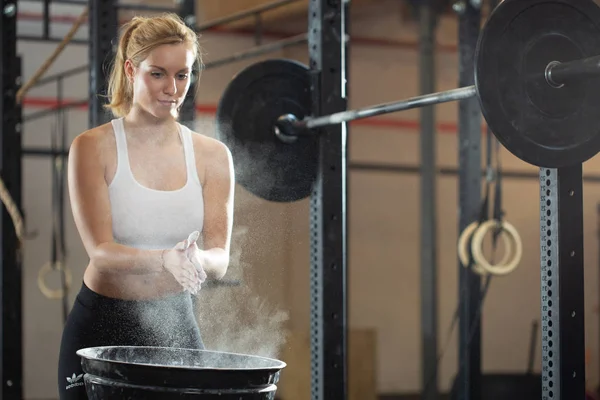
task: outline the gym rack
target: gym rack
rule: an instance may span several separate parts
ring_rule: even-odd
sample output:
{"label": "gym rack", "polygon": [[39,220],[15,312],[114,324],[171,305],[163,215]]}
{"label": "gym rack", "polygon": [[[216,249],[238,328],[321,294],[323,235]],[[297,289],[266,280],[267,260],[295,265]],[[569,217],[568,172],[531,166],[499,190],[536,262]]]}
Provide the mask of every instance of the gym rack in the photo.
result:
{"label": "gym rack", "polygon": [[[0,398],[8,400],[20,400],[23,396],[23,359],[22,319],[22,247],[7,209],[3,206],[0,212],[0,241],[2,248],[0,260],[0,286],[2,301],[0,329],[1,341],[1,361],[0,376],[2,388]],[[2,13],[0,17],[0,85],[2,89],[2,96],[0,102],[0,120],[2,124],[0,146],[0,174],[7,189],[19,210],[22,209],[21,129],[22,123],[22,107],[16,102],[16,95],[21,83],[21,59],[17,54],[17,1],[2,0]]]}

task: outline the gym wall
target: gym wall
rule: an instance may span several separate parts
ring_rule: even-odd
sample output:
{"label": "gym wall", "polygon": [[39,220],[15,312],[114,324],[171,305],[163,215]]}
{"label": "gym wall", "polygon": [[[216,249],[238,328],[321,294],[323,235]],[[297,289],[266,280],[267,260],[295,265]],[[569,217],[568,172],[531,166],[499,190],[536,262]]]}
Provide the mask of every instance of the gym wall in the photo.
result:
{"label": "gym wall", "polygon": [[[420,389],[419,175],[352,170],[349,175],[349,299],[351,328],[374,329],[377,339],[377,389],[379,393],[412,393]],[[308,201],[286,204],[266,203],[237,186],[233,260],[227,280],[241,280],[242,286],[207,288],[199,298],[201,323],[208,344],[221,349],[276,355],[284,330],[309,331],[309,280]],[[482,336],[484,372],[522,372],[526,369],[531,321],[539,318],[539,229],[538,182],[534,180],[504,179],[503,204],[507,219],[520,231],[524,245],[524,257],[519,269],[507,277],[494,279],[485,301]],[[26,243],[24,274],[25,395],[28,400],[56,398],[56,365],[62,325],[61,301],[46,299],[37,288],[37,271],[50,258],[51,202],[51,159],[24,157],[24,204],[28,230],[38,234]],[[358,38],[375,38],[416,43],[417,23],[402,20],[395,0],[386,0],[367,10],[353,13],[350,73],[350,107],[359,107],[418,94],[418,48],[414,47],[373,44]],[[386,124],[365,121],[350,124],[350,161],[419,165],[418,110],[376,118]],[[458,263],[456,253],[458,214],[457,177],[445,176],[438,179],[439,347],[441,352],[457,302]],[[592,355],[588,369],[590,387],[598,384],[597,270],[596,205],[600,199],[600,183],[585,183],[586,341]],[[225,86],[237,71],[261,57],[205,71],[198,91],[196,132],[213,136],[213,110]],[[440,21],[437,39],[447,45],[437,51],[437,91],[456,87],[458,78],[457,52],[447,49],[456,43],[457,31],[453,17]],[[457,103],[436,106],[438,166],[457,167]],[[254,46],[253,35],[206,33],[202,37],[208,62]],[[69,267],[74,275],[69,306],[79,288],[87,258],[73,223],[67,198],[66,229]],[[55,44],[19,42],[19,52],[22,56],[24,80],[31,76],[55,48]],[[24,146],[50,147],[51,128],[56,119],[50,116],[24,124]],[[87,63],[87,46],[69,45],[47,74],[59,72]],[[27,96],[25,114],[37,111],[56,100],[55,84],[34,88]],[[448,390],[457,368],[456,330],[441,364],[440,390]],[[65,97],[72,100],[89,98],[87,73],[71,77],[65,84]],[[22,2],[19,34],[39,34],[41,29],[33,17],[42,8]],[[86,108],[67,111],[69,141],[88,127]],[[505,170],[537,172],[503,150],[502,163]],[[262,58],[287,57],[306,61],[305,45]],[[278,32],[298,33],[306,30],[305,19],[283,23]],[[55,16],[77,16],[81,10],[76,7],[52,6]],[[52,24],[53,34],[60,38],[70,29],[70,19]],[[585,164],[585,173],[600,173],[600,160],[594,159]],[[51,277],[48,284],[56,288],[58,277]],[[539,346],[536,352],[535,369],[539,371]],[[86,24],[77,37],[86,38]]]}

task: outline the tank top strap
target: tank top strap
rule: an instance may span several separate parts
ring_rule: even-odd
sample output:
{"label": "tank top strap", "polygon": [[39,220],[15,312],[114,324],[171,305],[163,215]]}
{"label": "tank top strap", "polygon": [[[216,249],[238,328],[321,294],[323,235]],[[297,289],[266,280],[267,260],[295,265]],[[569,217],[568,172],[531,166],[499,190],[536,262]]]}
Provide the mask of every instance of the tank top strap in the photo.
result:
{"label": "tank top strap", "polygon": [[127,141],[124,128],[123,118],[118,118],[111,121],[112,126],[114,131],[116,143],[117,157],[117,174],[120,170],[126,173],[129,169],[129,160],[127,148]]}
{"label": "tank top strap", "polygon": [[196,160],[193,142],[192,131],[186,126],[180,123],[180,129],[183,143],[188,175],[191,177],[196,184],[201,185],[198,173],[196,164]]}

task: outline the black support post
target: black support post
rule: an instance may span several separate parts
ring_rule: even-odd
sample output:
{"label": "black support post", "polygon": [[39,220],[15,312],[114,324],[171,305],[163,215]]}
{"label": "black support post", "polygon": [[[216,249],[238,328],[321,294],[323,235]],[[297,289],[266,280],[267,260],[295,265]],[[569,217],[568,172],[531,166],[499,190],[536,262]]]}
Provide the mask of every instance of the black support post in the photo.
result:
{"label": "black support post", "polygon": [[[597,228],[596,232],[597,234],[597,238],[598,254],[597,252],[598,260],[598,273],[599,271],[598,278],[599,280],[597,281],[598,285],[597,287],[598,289],[598,294],[599,298],[598,299],[600,305],[600,202],[598,202],[597,205]],[[597,387],[595,391],[596,394],[600,394],[600,388]],[[600,347],[599,345],[598,351],[600,351]],[[600,356],[600,353],[596,355]],[[584,181],[585,183],[585,178]]]}
{"label": "black support post", "polygon": [[110,63],[113,60],[114,48],[118,39],[118,13],[115,0],[90,0],[89,5],[89,92],[90,96],[89,107],[89,128],[94,127],[109,122],[112,117],[102,106],[107,103],[106,92],[107,94],[107,80]]}
{"label": "black support post", "polygon": [[[457,400],[482,400],[481,373],[481,317],[479,311],[481,300],[481,280],[479,276],[459,263],[459,348],[457,386]],[[459,102],[459,234],[470,224],[478,219],[481,199],[481,118],[479,101],[476,97]],[[474,85],[474,56],[480,28],[481,13],[479,8],[474,7],[470,1],[466,1],[464,10],[459,17],[459,87]]]}
{"label": "black support post", "polygon": [[[23,398],[23,355],[22,332],[22,257],[20,245],[15,228],[5,206],[0,213],[0,241],[2,248],[2,256],[0,260],[0,279],[2,302],[0,326],[2,361],[0,375],[2,388],[0,398],[6,400]],[[0,132],[0,175],[17,207],[21,210],[22,181],[21,160],[21,134],[22,110],[16,101],[16,94],[21,81],[21,60],[17,55],[17,1],[2,0],[2,13],[0,17],[0,85],[2,89],[2,97],[0,97],[0,120],[2,124]]]}
{"label": "black support post", "polygon": [[582,164],[558,169],[540,169],[540,220],[542,343],[542,400],[585,399],[585,346],[584,301],[583,196]]}
{"label": "black support post", "polygon": [[[421,225],[421,255],[420,259],[421,283],[421,345],[422,363],[421,372],[422,391],[421,399],[426,400],[437,400],[438,392],[437,360],[438,352],[437,333],[438,329],[437,278],[437,251],[436,174],[435,117],[435,106],[427,106],[420,109],[421,177]],[[419,6],[420,22],[420,90],[423,95],[435,92],[435,37],[436,13],[432,0],[424,0]]]}
{"label": "black support post", "polygon": [[[347,268],[346,205],[347,189],[346,185],[347,123],[342,123],[319,129],[320,140],[319,155],[319,169],[311,200],[311,269],[310,273],[311,323],[311,376],[312,400],[347,400]],[[310,0],[308,21],[310,68],[312,72],[313,116],[320,116],[346,110],[347,106],[347,17],[349,2],[341,0]]]}
{"label": "black support post", "polygon": [[[180,112],[179,121],[184,125],[193,130],[196,112],[195,107],[195,96],[197,88],[197,80],[194,80],[191,85],[185,99]],[[194,30],[196,25],[196,11],[195,0],[181,0],[179,11],[179,15],[183,18],[187,26]],[[201,71],[198,69],[198,76],[200,76]],[[199,69],[202,66],[198,66]]]}

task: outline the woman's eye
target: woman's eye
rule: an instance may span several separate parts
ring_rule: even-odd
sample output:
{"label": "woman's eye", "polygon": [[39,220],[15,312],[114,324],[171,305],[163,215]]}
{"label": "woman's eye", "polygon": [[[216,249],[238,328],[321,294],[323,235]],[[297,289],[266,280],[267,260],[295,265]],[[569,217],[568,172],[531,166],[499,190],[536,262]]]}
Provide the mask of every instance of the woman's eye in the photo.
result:
{"label": "woman's eye", "polygon": [[188,78],[188,75],[186,74],[180,74],[179,77],[179,79],[184,80]]}
{"label": "woman's eye", "polygon": [[162,76],[162,73],[158,72],[154,72],[153,71],[152,76],[157,78]]}

